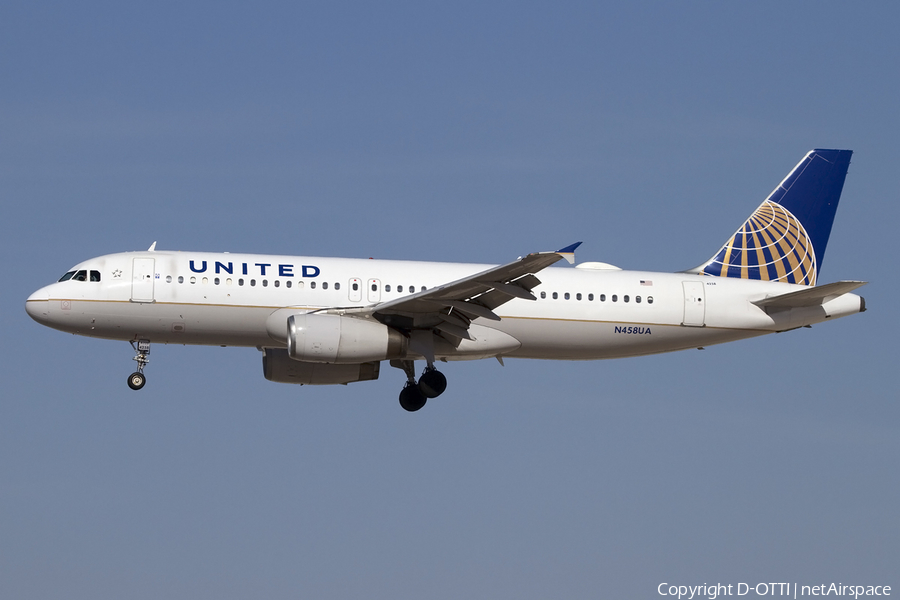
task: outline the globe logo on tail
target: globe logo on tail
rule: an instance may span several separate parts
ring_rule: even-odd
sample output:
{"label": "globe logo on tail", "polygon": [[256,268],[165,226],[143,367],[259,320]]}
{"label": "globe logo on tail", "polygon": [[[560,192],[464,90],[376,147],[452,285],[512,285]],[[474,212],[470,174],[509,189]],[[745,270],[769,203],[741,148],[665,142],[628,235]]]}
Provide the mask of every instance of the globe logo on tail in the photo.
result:
{"label": "globe logo on tail", "polygon": [[816,282],[817,265],[813,245],[805,229],[798,219],[782,205],[766,200],[708,263],[701,269],[701,273],[715,276],[783,282],[814,286]]}

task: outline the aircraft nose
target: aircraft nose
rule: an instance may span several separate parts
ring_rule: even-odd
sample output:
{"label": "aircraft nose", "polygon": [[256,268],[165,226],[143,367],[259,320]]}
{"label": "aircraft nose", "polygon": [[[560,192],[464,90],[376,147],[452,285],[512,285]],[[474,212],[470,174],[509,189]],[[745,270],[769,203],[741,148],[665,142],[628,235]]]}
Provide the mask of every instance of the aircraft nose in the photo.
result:
{"label": "aircraft nose", "polygon": [[25,309],[31,318],[40,323],[46,323],[49,318],[49,294],[46,288],[41,288],[29,296],[26,302]]}

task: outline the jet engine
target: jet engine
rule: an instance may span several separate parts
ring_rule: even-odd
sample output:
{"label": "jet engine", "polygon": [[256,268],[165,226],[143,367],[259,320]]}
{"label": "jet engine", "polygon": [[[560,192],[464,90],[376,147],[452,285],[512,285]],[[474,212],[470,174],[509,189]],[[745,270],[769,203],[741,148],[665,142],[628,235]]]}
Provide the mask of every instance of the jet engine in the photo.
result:
{"label": "jet engine", "polygon": [[399,332],[376,321],[328,314],[294,314],[287,318],[287,350],[289,357],[295,360],[315,363],[354,364],[406,357],[408,339]]}
{"label": "jet engine", "polygon": [[331,385],[379,379],[380,362],[367,362],[359,364],[332,364],[301,362],[290,358],[287,351],[281,348],[263,348],[263,368],[265,378],[273,382],[307,385]]}

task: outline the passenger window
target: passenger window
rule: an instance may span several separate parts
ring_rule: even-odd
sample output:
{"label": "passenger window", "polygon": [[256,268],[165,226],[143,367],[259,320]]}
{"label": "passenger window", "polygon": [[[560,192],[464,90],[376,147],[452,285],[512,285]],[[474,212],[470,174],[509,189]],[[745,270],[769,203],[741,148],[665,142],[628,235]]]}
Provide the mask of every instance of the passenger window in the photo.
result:
{"label": "passenger window", "polygon": [[570,299],[570,295],[567,291],[564,295],[565,300],[569,300]]}
{"label": "passenger window", "polygon": [[197,283],[196,282],[196,277],[194,276],[193,275],[190,279],[190,283],[193,284]]}
{"label": "passenger window", "polygon": [[398,285],[397,287],[397,291],[398,293],[403,292],[403,285]]}
{"label": "passenger window", "polygon": [[292,282],[291,280],[287,280],[285,284],[287,288],[291,288],[292,286]]}
{"label": "passenger window", "polygon": [[[354,282],[352,285],[352,290],[354,291],[358,291],[359,289],[359,284]],[[402,292],[402,289],[401,290]]]}
{"label": "passenger window", "polygon": [[268,285],[268,280],[264,279],[262,281],[262,285],[263,287],[267,287]]}
{"label": "passenger window", "polygon": [[636,296],[635,298],[635,302],[637,303],[641,303],[641,296]]}
{"label": "passenger window", "polygon": [[256,286],[256,281],[255,279],[251,279],[250,282],[250,286],[252,287]]}
{"label": "passenger window", "polygon": [[624,295],[623,297],[623,301],[627,303],[630,300],[629,295]]}
{"label": "passenger window", "polygon": [[340,290],[340,283],[335,283],[334,285],[334,289],[336,290]]}
{"label": "passenger window", "polygon": [[390,292],[391,290],[391,286],[390,284],[386,284],[384,289],[385,289],[386,292]]}
{"label": "passenger window", "polygon": [[179,276],[177,280],[178,283],[180,284],[184,282],[184,280],[183,276]]}
{"label": "passenger window", "polygon": [[216,285],[220,285],[220,278],[216,277],[215,279],[214,277],[214,284]]}
{"label": "passenger window", "polygon": [[172,281],[172,276],[170,275],[169,274],[166,278],[166,283],[171,283]]}
{"label": "passenger window", "polygon": [[226,285],[232,285],[233,282],[231,278],[227,278],[225,281]]}
{"label": "passenger window", "polygon": [[90,273],[90,281],[93,282],[100,282],[101,280],[101,275],[99,271],[95,270],[91,270]]}
{"label": "passenger window", "polygon": [[647,298],[647,302],[648,304],[652,304],[653,302],[653,298],[652,296],[648,296]]}
{"label": "passenger window", "polygon": [[552,299],[554,299],[554,300],[558,299],[558,294],[557,292],[553,292],[552,295]]}
{"label": "passenger window", "polygon": [[311,282],[310,283],[310,288],[312,289],[316,289],[316,283],[317,282],[313,281]]}
{"label": "passenger window", "polygon": [[582,300],[582,295],[581,293],[577,293],[576,296],[576,300]]}
{"label": "passenger window", "polygon": [[605,294],[601,294],[599,299],[600,299],[601,302],[605,302],[606,300],[606,296]]}
{"label": "passenger window", "polygon": [[618,295],[612,295],[611,298],[612,302],[617,302],[618,297],[616,296]]}
{"label": "passenger window", "polygon": [[589,301],[593,301],[594,299],[594,295],[593,293],[589,293],[588,295],[588,299]]}
{"label": "passenger window", "polygon": [[[328,284],[327,282],[323,282],[322,287],[323,290],[327,290],[328,288]],[[373,285],[373,289],[374,291],[374,287]]]}
{"label": "passenger window", "polygon": [[83,270],[81,270],[76,273],[72,279],[78,281],[86,281],[87,279],[87,271]]}
{"label": "passenger window", "polygon": [[239,286],[243,286],[244,284],[244,280],[243,278],[239,278],[238,280],[238,284]]}
{"label": "passenger window", "polygon": [[377,284],[373,283],[371,286],[371,290],[374,292],[377,291]]}
{"label": "passenger window", "polygon": [[546,292],[543,292],[543,290],[540,294],[540,298],[543,299],[547,298],[546,297]]}
{"label": "passenger window", "polygon": [[75,271],[69,271],[64,274],[57,282],[61,282],[69,280],[75,275]]}
{"label": "passenger window", "polygon": [[275,280],[274,283],[274,287],[279,287],[280,285],[280,280]]}
{"label": "passenger window", "polygon": [[208,284],[208,280],[209,281],[207,277],[203,277],[202,280],[202,284],[204,285]]}

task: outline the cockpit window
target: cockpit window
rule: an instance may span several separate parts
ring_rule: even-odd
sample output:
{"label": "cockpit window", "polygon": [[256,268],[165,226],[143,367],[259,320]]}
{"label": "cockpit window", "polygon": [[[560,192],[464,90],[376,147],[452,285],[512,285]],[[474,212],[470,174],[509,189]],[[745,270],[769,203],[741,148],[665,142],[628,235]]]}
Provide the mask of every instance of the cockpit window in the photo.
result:
{"label": "cockpit window", "polygon": [[64,274],[58,281],[61,282],[70,280],[75,281],[82,281],[101,282],[101,273],[97,270],[79,270],[77,271],[70,271]]}

